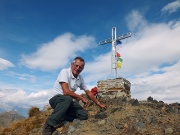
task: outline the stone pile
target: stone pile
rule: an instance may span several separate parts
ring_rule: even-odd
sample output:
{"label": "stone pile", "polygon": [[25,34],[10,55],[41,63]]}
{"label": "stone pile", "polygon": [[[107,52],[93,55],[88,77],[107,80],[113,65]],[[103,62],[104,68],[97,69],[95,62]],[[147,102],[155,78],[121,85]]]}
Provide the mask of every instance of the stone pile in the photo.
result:
{"label": "stone pile", "polygon": [[112,99],[118,97],[123,97],[121,96],[128,98],[130,98],[131,97],[130,92],[131,83],[127,80],[124,78],[117,78],[115,79],[101,80],[97,82],[98,94],[101,97],[109,96],[111,100]]}

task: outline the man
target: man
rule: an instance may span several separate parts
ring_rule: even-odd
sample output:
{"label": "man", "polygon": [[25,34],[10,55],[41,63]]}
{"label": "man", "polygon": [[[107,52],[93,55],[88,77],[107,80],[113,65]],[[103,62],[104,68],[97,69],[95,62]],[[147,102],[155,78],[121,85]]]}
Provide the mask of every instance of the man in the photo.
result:
{"label": "man", "polygon": [[100,107],[106,109],[106,105],[102,103],[99,102],[94,96],[91,91],[88,90],[86,86],[83,78],[80,74],[84,68],[85,62],[83,58],[81,57],[76,57],[72,63],[71,64],[71,68],[66,69],[62,69],[58,76],[53,89],[52,94],[53,92],[53,96],[49,101],[49,102],[51,106],[54,110],[52,114],[47,118],[46,123],[43,130],[43,135],[51,135],[54,130],[55,130],[54,126],[56,126],[61,123],[61,122],[66,120],[68,121],[72,121],[75,119],[85,120],[89,117],[87,111],[75,100],[80,100],[84,103],[84,107],[88,105],[88,100],[84,97],[75,93],[75,92],[79,86],[80,90],[84,90],[88,97],[95,103]]}

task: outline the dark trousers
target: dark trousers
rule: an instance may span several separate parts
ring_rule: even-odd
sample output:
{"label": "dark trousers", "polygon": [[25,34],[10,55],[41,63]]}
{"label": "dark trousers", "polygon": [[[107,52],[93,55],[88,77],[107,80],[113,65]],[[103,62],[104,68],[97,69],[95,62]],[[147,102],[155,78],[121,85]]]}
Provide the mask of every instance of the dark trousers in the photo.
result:
{"label": "dark trousers", "polygon": [[53,97],[49,100],[49,102],[51,106],[54,110],[50,116],[48,117],[46,121],[49,125],[54,126],[58,125],[59,124],[63,121],[65,120],[69,121],[73,121],[75,119],[86,120],[88,118],[88,114],[86,110],[84,110],[84,109],[77,101],[73,101],[73,98],[69,96],[59,95],[57,95]]}

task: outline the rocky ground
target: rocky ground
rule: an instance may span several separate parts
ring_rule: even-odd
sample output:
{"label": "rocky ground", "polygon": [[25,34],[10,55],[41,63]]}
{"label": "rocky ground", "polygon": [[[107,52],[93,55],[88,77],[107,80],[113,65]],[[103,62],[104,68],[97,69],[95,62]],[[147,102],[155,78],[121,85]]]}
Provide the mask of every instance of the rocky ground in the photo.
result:
{"label": "rocky ground", "polygon": [[[127,99],[123,97],[112,99],[108,97],[104,97],[99,101],[106,103],[108,107],[106,110],[102,110],[91,102],[88,107],[84,108],[89,111],[89,119],[84,121],[76,120],[72,122],[65,122],[63,126],[57,128],[53,135],[180,135],[180,104],[178,103],[170,104],[166,104],[161,101],[157,101],[150,97],[145,101],[140,101],[133,99]],[[14,130],[7,129],[7,128],[0,132],[0,135],[24,135],[22,134],[31,135],[41,135],[42,133],[43,124],[48,115],[51,113],[52,109],[48,109],[32,117],[35,118],[37,118],[40,124],[39,126],[34,126],[33,129],[25,130],[21,132],[23,129],[23,125],[19,124]],[[29,118],[25,121],[32,121],[32,118]]]}
{"label": "rocky ground", "polygon": [[85,121],[75,120],[72,123],[68,122],[62,127],[57,129],[52,135],[57,135],[61,134],[66,135],[123,135],[180,135],[180,104],[176,103],[168,105],[161,101],[157,101],[150,97],[145,101],[140,101],[133,99],[128,100],[125,98],[110,99],[108,96],[100,100],[108,105],[107,110],[102,110],[92,103],[86,108],[89,113],[89,119]]}

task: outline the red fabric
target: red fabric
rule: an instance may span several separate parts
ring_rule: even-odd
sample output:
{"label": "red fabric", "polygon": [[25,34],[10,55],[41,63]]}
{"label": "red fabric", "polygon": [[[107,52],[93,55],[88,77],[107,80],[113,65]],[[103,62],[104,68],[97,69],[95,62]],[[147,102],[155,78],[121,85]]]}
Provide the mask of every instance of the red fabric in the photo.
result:
{"label": "red fabric", "polygon": [[116,52],[116,56],[119,57],[120,57],[120,53]]}
{"label": "red fabric", "polygon": [[95,87],[91,89],[92,94],[95,96],[96,95],[98,91],[97,92],[97,87]]}

